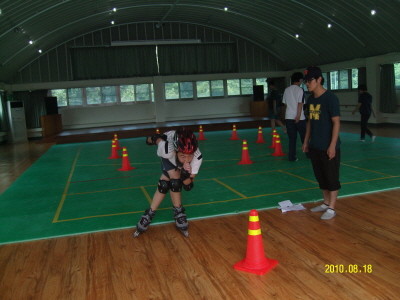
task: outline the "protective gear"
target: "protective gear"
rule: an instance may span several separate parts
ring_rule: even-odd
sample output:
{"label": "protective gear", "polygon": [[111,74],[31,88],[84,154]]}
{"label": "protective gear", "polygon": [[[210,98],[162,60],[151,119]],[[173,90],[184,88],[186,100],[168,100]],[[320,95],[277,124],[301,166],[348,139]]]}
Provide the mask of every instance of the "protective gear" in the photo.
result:
{"label": "protective gear", "polygon": [[197,140],[195,136],[191,130],[184,127],[180,127],[175,133],[173,138],[173,142],[174,148],[176,151],[181,152],[187,154],[192,154],[197,150],[198,146]]}
{"label": "protective gear", "polygon": [[181,192],[182,188],[182,180],[180,179],[171,179],[171,188],[170,188],[172,192]]}
{"label": "protective gear", "polygon": [[187,185],[183,184],[183,189],[184,187],[185,191],[190,191],[194,186],[193,180],[191,183]]}
{"label": "protective gear", "polygon": [[170,182],[165,180],[161,180],[160,178],[158,185],[158,191],[163,194],[167,194],[167,193],[170,188]]}
{"label": "protective gear", "polygon": [[184,169],[182,167],[181,171],[181,175],[180,179],[183,181],[189,178],[191,174]]}
{"label": "protective gear", "polygon": [[146,144],[149,145],[156,145],[156,143],[157,139],[161,138],[162,139],[165,141],[167,140],[167,136],[164,134],[162,135],[158,134],[154,134],[154,135],[150,137],[152,141],[150,144],[148,141],[148,137],[146,137]]}

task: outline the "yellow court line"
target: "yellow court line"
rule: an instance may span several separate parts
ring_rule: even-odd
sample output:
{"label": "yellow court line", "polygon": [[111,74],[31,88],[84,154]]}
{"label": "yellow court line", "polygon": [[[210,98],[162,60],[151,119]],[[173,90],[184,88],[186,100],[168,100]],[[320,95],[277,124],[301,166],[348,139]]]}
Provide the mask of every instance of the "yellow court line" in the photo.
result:
{"label": "yellow court line", "polygon": [[233,192],[245,199],[247,198],[246,196],[235,190],[226,184],[220,181],[215,178],[213,178],[213,180],[224,186]]}
{"label": "yellow court line", "polygon": [[280,172],[296,177],[303,180],[308,181],[312,183],[317,184],[317,182],[301,177],[300,176],[289,173],[282,170],[277,170]]}
{"label": "yellow court line", "polygon": [[70,172],[65,188],[60,202],[55,215],[53,219],[53,223],[58,222],[58,219],[62,209],[64,203],[66,198],[69,187],[74,171],[76,164],[77,161],[81,151],[82,146],[80,146],[78,152],[76,156]]}
{"label": "yellow court line", "polygon": [[343,165],[358,169],[370,172],[375,173],[382,175],[391,177],[391,175],[387,174],[374,171],[358,167],[342,163],[340,164]]}
{"label": "yellow court line", "polygon": [[151,204],[152,200],[150,196],[144,186],[142,186],[140,187],[142,191],[146,197],[149,203]]}

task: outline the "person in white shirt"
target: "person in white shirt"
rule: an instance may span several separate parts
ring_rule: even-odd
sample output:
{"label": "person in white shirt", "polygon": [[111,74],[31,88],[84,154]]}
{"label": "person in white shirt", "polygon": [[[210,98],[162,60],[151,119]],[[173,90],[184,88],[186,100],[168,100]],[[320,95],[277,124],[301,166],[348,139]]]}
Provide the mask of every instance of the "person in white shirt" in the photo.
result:
{"label": "person in white shirt", "polygon": [[147,230],[155,214],[157,209],[164,199],[169,190],[170,192],[176,225],[177,229],[181,231],[188,238],[188,223],[186,217],[185,210],[182,205],[181,198],[181,192],[182,188],[189,192],[194,186],[193,181],[199,170],[202,160],[202,155],[198,147],[197,139],[191,130],[181,126],[178,130],[168,131],[162,135],[158,134],[146,138],[147,145],[157,145],[157,154],[161,159],[162,173],[158,183],[157,189],[154,195],[150,206],[142,216],[136,227],[135,237]]}
{"label": "person in white shirt", "polygon": [[[303,74],[300,72],[294,72],[291,77],[291,85],[285,89],[283,97],[283,102],[286,106],[285,119],[286,127],[289,140],[289,152],[288,157],[289,161],[297,161],[296,153],[297,133],[299,133],[301,140],[302,144],[304,143],[304,139],[306,132],[306,120],[303,109],[304,101],[304,90],[300,86],[303,80]],[[308,153],[306,153],[306,154],[308,158]]]}

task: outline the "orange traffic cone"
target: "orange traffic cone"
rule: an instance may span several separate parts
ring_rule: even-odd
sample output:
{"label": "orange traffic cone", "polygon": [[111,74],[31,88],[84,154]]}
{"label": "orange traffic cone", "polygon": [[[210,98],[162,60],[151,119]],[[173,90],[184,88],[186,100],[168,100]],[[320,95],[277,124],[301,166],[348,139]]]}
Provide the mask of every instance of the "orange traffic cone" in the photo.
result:
{"label": "orange traffic cone", "polygon": [[233,123],[232,138],[231,136],[230,140],[239,140],[236,129],[236,125],[234,124]]}
{"label": "orange traffic cone", "polygon": [[251,164],[254,162],[250,160],[248,149],[247,142],[246,140],[243,140],[242,149],[242,160],[237,164]]}
{"label": "orange traffic cone", "polygon": [[118,137],[116,133],[114,133],[114,139],[116,142],[117,150],[123,149],[120,147],[120,145],[118,139]]}
{"label": "orange traffic cone", "polygon": [[202,125],[200,125],[199,130],[199,136],[198,140],[206,140],[206,138],[204,136]]}
{"label": "orange traffic cone", "polygon": [[274,135],[272,137],[272,142],[271,146],[268,147],[270,148],[275,148],[276,146],[276,141],[277,135],[275,132]]}
{"label": "orange traffic cone", "polygon": [[252,273],[259,275],[263,275],[274,267],[278,264],[277,260],[267,258],[265,255],[264,250],[258,213],[254,208],[249,214],[248,235],[246,257],[234,265],[234,269],[235,269]]}
{"label": "orange traffic cone", "polygon": [[118,151],[117,147],[116,142],[113,138],[112,143],[111,156],[107,159],[117,159],[122,157],[118,155]]}
{"label": "orange traffic cone", "polygon": [[130,164],[128,156],[128,153],[126,147],[123,147],[122,152],[122,168],[118,169],[118,171],[127,171],[135,169],[135,167],[131,167]]}
{"label": "orange traffic cone", "polygon": [[158,128],[156,130],[156,134],[160,134],[160,132]]}
{"label": "orange traffic cone", "polygon": [[277,129],[273,129],[271,133],[268,134],[273,135],[275,135],[277,131],[275,130]]}
{"label": "orange traffic cone", "polygon": [[259,125],[258,132],[258,138],[256,142],[257,143],[266,143],[263,138],[262,129],[261,125],[260,127]]}
{"label": "orange traffic cone", "polygon": [[276,156],[285,156],[286,154],[282,152],[282,147],[279,134],[277,134],[276,137],[276,142],[274,154],[273,152],[271,155]]}

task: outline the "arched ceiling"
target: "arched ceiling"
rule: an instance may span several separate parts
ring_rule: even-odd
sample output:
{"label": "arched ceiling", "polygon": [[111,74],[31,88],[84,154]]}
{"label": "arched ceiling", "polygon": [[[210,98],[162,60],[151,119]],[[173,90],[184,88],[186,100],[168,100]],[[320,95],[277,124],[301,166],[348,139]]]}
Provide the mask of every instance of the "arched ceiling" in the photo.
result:
{"label": "arched ceiling", "polygon": [[[283,62],[287,69],[301,68],[313,64],[317,65],[385,54],[400,51],[400,0],[304,0],[300,1],[290,0],[231,0],[225,1],[211,0],[44,0],[2,0],[0,4],[0,82],[8,82],[16,72],[36,58],[57,46],[75,37],[104,28],[121,24],[152,22],[159,28],[165,22],[173,22],[199,25],[235,35],[256,45]],[[376,15],[371,14],[372,9],[376,10]],[[31,39],[34,44],[28,44]],[[116,25],[111,24],[112,19]]]}

